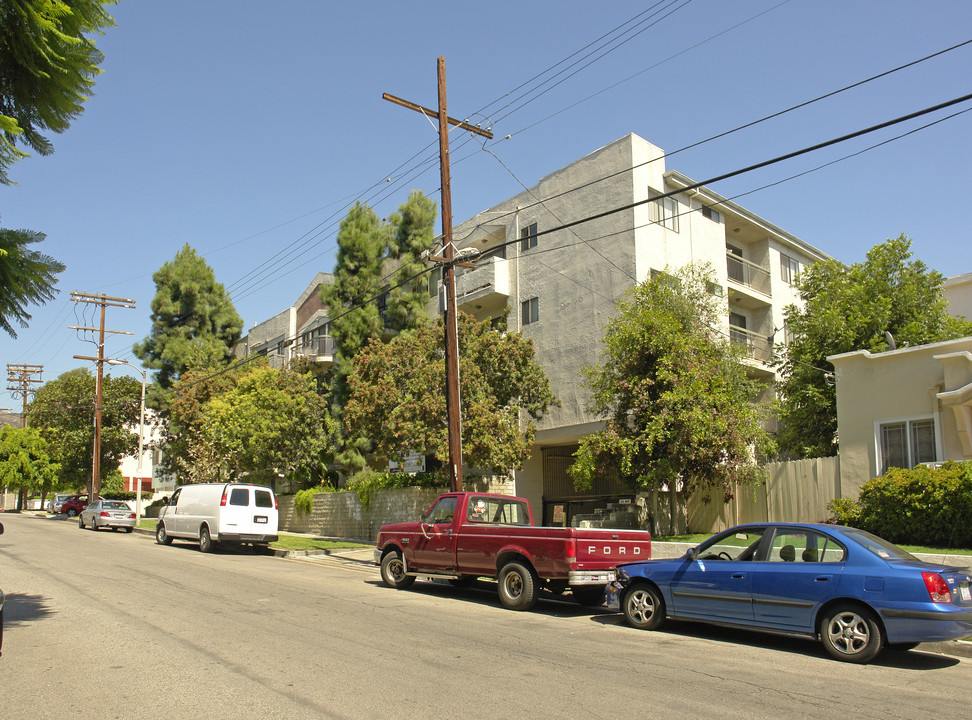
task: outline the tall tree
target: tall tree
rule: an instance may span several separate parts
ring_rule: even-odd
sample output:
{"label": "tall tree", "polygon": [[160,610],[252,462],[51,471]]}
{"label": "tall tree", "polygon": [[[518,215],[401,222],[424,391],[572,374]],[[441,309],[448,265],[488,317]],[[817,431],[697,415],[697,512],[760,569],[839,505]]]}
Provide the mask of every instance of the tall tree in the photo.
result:
{"label": "tall tree", "polygon": [[[74,488],[90,487],[92,469],[94,429],[93,422],[96,380],[87,368],[79,368],[67,372],[41,386],[28,407],[28,425],[38,429],[47,442],[50,454],[61,466],[61,477],[64,486]],[[116,377],[105,376],[102,388],[102,428],[100,448],[101,481],[113,470],[117,468],[122,458],[137,451],[138,441],[137,429],[140,404],[141,382],[127,376]]]}
{"label": "tall tree", "polygon": [[28,154],[16,146],[20,143],[43,155],[50,155],[54,148],[42,131],[63,132],[83,110],[83,105],[90,94],[104,56],[89,37],[115,25],[105,6],[115,4],[116,0],[8,0],[0,4],[0,184],[12,184],[6,169]]}
{"label": "tall tree", "polygon": [[[222,284],[216,282],[214,272],[188,243],[179,251],[171,262],[166,262],[153,276],[158,291],[152,301],[152,328],[149,336],[132,348],[146,367],[156,370],[156,381],[162,390],[170,389],[183,373],[190,369],[214,369],[224,367],[233,358],[233,347],[240,338],[243,324]],[[158,393],[154,393],[149,402],[157,407],[164,405]]]}
{"label": "tall tree", "polygon": [[599,475],[613,475],[634,489],[648,489],[652,494],[652,506],[663,484],[673,488],[679,480],[688,494],[701,488],[722,488],[729,498],[736,481],[755,481],[760,475],[753,453],[769,453],[773,445],[762,425],[762,414],[754,402],[763,386],[749,379],[738,353],[714,329],[722,325],[725,310],[709,292],[710,278],[707,269],[689,265],[674,275],[663,274],[634,288],[628,296],[617,302],[617,316],[606,325],[603,363],[584,369],[591,396],[590,411],[606,417],[604,429],[582,439],[571,473],[578,487],[589,487]]}
{"label": "tall tree", "polygon": [[830,375],[834,367],[825,359],[832,355],[859,350],[878,352],[888,351],[890,339],[899,347],[906,343],[917,345],[972,335],[972,323],[949,316],[942,290],[943,276],[912,257],[911,240],[903,235],[871,248],[863,262],[845,266],[834,260],[822,261],[804,270],[797,285],[803,307],[791,306],[786,309],[787,327],[791,338],[783,354],[779,415],[781,427],[777,437],[782,450],[797,457],[835,456],[838,450],[837,433],[836,391]]}
{"label": "tall tree", "polygon": [[437,212],[436,204],[421,191],[413,191],[405,204],[399,207],[397,214],[389,220],[394,230],[388,256],[400,263],[393,277],[387,305],[386,320],[388,327],[396,332],[417,328],[429,321],[427,309],[429,281],[422,255],[432,249],[435,235],[434,228]]}
{"label": "tall tree", "polygon": [[26,310],[27,303],[44,303],[54,298],[55,294],[56,275],[65,269],[65,265],[42,253],[27,246],[45,240],[45,235],[30,230],[10,230],[0,228],[0,328],[16,339],[17,334],[11,322],[15,322],[23,329],[31,317]]}
{"label": "tall tree", "polygon": [[[442,319],[396,336],[387,344],[372,340],[356,357],[349,381],[350,397],[345,409],[344,426],[351,440],[367,438],[375,455],[397,461],[414,452],[434,456],[444,463],[448,460],[448,431],[445,421],[445,371],[442,356]],[[536,437],[534,421],[540,419],[549,406],[558,404],[546,376],[536,361],[532,342],[517,334],[493,332],[488,321],[481,323],[459,312],[459,352],[461,391],[463,456],[467,465],[503,473],[521,466]]]}
{"label": "tall tree", "polygon": [[252,369],[242,375],[232,389],[210,399],[204,411],[204,435],[233,479],[245,475],[273,479],[276,475],[316,469],[319,475],[321,456],[330,445],[333,425],[327,413],[326,399],[318,394],[315,380],[307,374],[261,366]]}
{"label": "tall tree", "polygon": [[41,492],[43,497],[54,488],[60,467],[49,455],[46,441],[42,438],[38,429],[30,427],[24,428],[16,428],[5,426],[0,429],[0,487],[18,487],[25,491],[21,493],[21,503],[26,492]]}
{"label": "tall tree", "polygon": [[[338,249],[333,284],[321,286],[321,298],[331,317],[332,334],[336,344],[336,357],[331,379],[331,412],[338,425],[347,399],[347,380],[354,358],[370,339],[383,336],[385,324],[375,299],[382,287],[381,276],[382,264],[388,248],[389,229],[366,204],[356,203],[341,223],[337,237]],[[336,459],[339,464],[351,468],[359,468],[363,462],[360,449],[346,443],[342,434],[336,440],[338,448]]]}

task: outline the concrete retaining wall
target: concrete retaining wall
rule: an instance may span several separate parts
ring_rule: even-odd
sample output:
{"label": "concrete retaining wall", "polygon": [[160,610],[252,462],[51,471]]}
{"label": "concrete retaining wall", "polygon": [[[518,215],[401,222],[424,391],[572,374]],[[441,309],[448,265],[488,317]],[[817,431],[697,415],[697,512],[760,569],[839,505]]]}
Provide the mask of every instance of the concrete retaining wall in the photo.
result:
{"label": "concrete retaining wall", "polygon": [[284,531],[373,542],[380,527],[390,523],[416,521],[444,490],[425,488],[379,490],[369,508],[365,509],[354,492],[317,493],[313,498],[312,512],[308,514],[297,514],[294,507],[295,496],[278,496],[279,516],[279,528]]}

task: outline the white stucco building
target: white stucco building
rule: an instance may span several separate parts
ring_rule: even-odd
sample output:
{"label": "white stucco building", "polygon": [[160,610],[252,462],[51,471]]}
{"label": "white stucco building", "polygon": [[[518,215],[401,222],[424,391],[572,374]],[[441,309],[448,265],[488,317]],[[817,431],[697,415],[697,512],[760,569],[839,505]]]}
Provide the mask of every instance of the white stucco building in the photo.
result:
{"label": "white stucco building", "polygon": [[[455,247],[479,249],[477,268],[457,272],[458,308],[480,319],[506,317],[507,327],[533,340],[538,358],[563,406],[551,409],[539,425],[534,452],[523,469],[515,473],[513,491],[530,499],[536,512],[544,507],[544,523],[550,523],[556,506],[558,515],[590,512],[620,489],[602,486],[583,496],[575,492],[565,472],[580,438],[601,427],[601,420],[589,413],[580,368],[598,363],[605,322],[614,315],[616,299],[653,274],[694,262],[710,263],[715,274],[714,294],[725,299],[724,334],[746,347],[752,373],[770,381],[776,377],[770,362],[773,344],[785,342],[784,307],[798,300],[792,283],[802,267],[827,257],[824,253],[705,187],[686,190],[695,183],[677,171],[665,169],[664,151],[632,133],[543,178],[532,187],[454,227]],[[600,218],[546,234],[551,229],[602,214]],[[652,198],[675,191],[673,197]]]}

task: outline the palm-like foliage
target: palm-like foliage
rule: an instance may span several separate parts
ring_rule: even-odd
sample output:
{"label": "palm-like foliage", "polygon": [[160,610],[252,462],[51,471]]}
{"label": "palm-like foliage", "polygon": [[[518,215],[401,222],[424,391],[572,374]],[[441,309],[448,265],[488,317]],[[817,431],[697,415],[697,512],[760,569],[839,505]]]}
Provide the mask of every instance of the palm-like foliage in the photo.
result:
{"label": "palm-like foliage", "polygon": [[45,239],[45,234],[28,230],[10,230],[0,228],[0,328],[13,337],[18,337],[13,323],[25,328],[31,316],[25,309],[29,303],[44,303],[54,298],[55,294],[56,275],[65,269],[64,265],[49,256],[28,247]]}

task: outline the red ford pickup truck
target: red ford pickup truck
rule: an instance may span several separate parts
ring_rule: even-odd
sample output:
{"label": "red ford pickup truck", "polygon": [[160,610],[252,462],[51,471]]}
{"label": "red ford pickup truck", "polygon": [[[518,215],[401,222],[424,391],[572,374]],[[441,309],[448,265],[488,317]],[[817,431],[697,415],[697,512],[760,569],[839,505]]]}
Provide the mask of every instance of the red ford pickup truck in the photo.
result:
{"label": "red ford pickup truck", "polygon": [[379,565],[383,582],[391,588],[405,589],[411,586],[417,577],[446,578],[460,586],[481,577],[497,578],[499,598],[504,606],[513,610],[527,610],[534,605],[542,587],[559,594],[569,587],[575,599],[583,605],[597,605],[602,601],[605,585],[614,579],[614,568],[618,563],[651,558],[650,533],[638,530],[584,529],[564,527],[535,527],[528,500],[518,497],[482,493],[461,492],[442,494],[418,522],[387,525],[380,528],[374,562]]}

